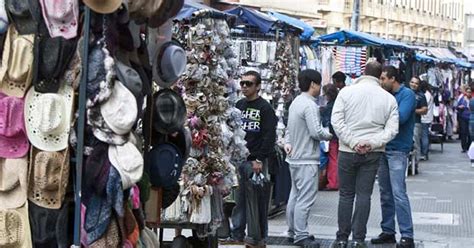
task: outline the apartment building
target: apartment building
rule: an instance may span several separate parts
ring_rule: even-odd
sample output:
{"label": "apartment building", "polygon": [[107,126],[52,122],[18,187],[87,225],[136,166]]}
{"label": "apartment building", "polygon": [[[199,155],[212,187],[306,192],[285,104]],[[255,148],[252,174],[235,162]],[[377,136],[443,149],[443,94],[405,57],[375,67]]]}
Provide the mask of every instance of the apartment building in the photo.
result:
{"label": "apartment building", "polygon": [[[398,40],[412,44],[435,46],[453,46],[460,47],[464,39],[464,0],[360,0],[360,15],[359,30],[382,37]],[[230,2],[257,7],[262,10],[273,9],[302,19],[317,28],[319,34],[324,33],[331,33],[343,29],[350,28],[350,21],[352,16],[354,0],[222,0],[217,2]]]}

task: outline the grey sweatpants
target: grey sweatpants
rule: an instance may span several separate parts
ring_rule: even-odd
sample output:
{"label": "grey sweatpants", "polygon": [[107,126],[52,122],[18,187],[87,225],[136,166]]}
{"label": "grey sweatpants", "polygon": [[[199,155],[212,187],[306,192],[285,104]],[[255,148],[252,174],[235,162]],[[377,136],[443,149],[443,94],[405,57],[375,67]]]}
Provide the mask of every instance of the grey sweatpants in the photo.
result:
{"label": "grey sweatpants", "polygon": [[422,124],[420,123],[416,123],[414,129],[414,137],[413,135],[414,141],[414,148],[416,152],[415,155],[417,164],[419,162],[421,154],[421,147],[422,129]]}
{"label": "grey sweatpants", "polygon": [[288,232],[289,236],[294,238],[295,243],[309,237],[308,222],[310,211],[315,201],[318,187],[318,164],[304,165],[296,164],[290,164],[290,170],[292,186],[287,206],[287,210],[286,212],[288,227],[289,227]]}

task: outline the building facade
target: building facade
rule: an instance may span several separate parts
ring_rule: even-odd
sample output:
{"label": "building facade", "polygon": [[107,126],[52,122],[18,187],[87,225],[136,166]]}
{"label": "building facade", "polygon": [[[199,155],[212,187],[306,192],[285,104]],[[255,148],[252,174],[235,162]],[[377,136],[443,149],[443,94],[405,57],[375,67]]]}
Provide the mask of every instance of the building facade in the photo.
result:
{"label": "building facade", "polygon": [[469,61],[474,62],[474,14],[466,14],[465,17],[465,30],[463,51],[468,57]]}
{"label": "building facade", "polygon": [[[411,44],[434,46],[453,46],[460,47],[464,40],[464,0],[360,0],[360,14],[359,31],[370,33],[381,37],[398,40]],[[353,10],[354,0],[228,0],[219,2],[232,2],[257,7],[263,10],[271,9],[295,16],[300,18],[317,28],[319,34],[330,33],[343,29],[349,29]]]}

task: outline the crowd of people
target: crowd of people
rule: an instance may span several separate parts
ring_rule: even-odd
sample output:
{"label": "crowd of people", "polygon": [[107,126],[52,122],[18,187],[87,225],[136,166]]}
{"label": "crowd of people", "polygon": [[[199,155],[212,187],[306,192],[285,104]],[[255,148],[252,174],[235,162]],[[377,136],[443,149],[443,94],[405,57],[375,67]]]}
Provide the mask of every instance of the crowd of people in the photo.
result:
{"label": "crowd of people", "polygon": [[[429,158],[431,125],[443,123],[443,134],[449,136],[449,129],[455,129],[456,121],[446,120],[457,114],[458,130],[463,152],[468,151],[471,141],[469,129],[474,134],[474,116],[470,112],[474,107],[470,88],[463,86],[463,93],[453,105],[447,100],[440,103],[435,90],[426,82],[415,76],[406,84],[401,80],[399,70],[393,66],[383,66],[377,62],[371,62],[366,65],[365,74],[354,81],[350,86],[345,86],[346,74],[337,71],[332,77],[333,82],[322,86],[322,79],[319,72],[310,69],[299,72],[298,85],[301,93],[290,103],[284,149],[291,176],[291,190],[286,210],[288,229],[288,240],[300,247],[319,247],[320,245],[309,231],[308,222],[311,209],[315,202],[318,190],[339,190],[338,217],[338,230],[332,247],[337,248],[355,247],[360,248],[366,247],[367,222],[370,215],[371,198],[376,178],[379,184],[382,214],[381,235],[369,241],[373,244],[395,244],[401,248],[415,248],[412,214],[405,181],[410,156],[415,156],[415,165]],[[268,159],[275,144],[277,120],[271,105],[259,96],[261,77],[257,72],[251,71],[244,74],[240,82],[244,97],[236,106],[243,112],[247,144],[251,154],[246,162],[239,167],[240,182],[235,207],[232,213],[232,222],[230,236],[225,242],[235,244],[245,243],[249,247],[265,247],[268,230],[267,212],[265,208],[247,200],[249,182],[255,183],[256,179],[268,180]],[[321,94],[326,102],[324,106],[317,105]],[[396,241],[396,222],[402,239]]]}

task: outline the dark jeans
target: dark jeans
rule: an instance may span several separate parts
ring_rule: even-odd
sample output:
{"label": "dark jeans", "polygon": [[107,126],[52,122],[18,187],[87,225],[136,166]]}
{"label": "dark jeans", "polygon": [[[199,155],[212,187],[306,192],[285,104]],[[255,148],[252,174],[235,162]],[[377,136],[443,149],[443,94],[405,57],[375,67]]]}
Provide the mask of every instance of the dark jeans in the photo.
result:
{"label": "dark jeans", "polygon": [[425,157],[426,158],[429,152],[429,148],[430,142],[429,138],[430,134],[430,124],[428,123],[422,123],[422,127],[421,144],[421,155]]}
{"label": "dark jeans", "polygon": [[[338,240],[348,240],[350,234],[352,229],[353,235],[353,240],[358,241],[365,241],[367,230],[367,224],[370,213],[371,199],[376,175],[379,167],[379,163],[382,153],[378,152],[370,153],[365,155],[361,155],[354,153],[349,153],[340,151],[338,160],[339,184],[338,228],[337,237]],[[354,199],[356,198],[355,211],[354,208]]]}
{"label": "dark jeans", "polygon": [[469,120],[466,120],[462,118],[460,118],[459,121],[459,136],[461,140],[461,142],[462,150],[465,151],[469,150],[469,147],[471,143],[471,141],[469,129]]}
{"label": "dark jeans", "polygon": [[[249,192],[252,188],[249,184],[249,179],[253,172],[252,165],[249,161],[239,166],[238,170],[239,174],[239,185],[236,196],[236,204],[231,217],[232,222],[231,237],[237,240],[244,240],[254,243],[260,243],[267,237],[268,233],[268,218],[267,220],[268,210],[269,193],[268,190],[262,200],[267,202],[263,204],[259,201],[249,200],[249,198],[255,198],[254,192]],[[264,165],[264,174],[267,174],[267,164],[265,160]],[[247,224],[249,225],[247,238],[245,236],[245,231]]]}

